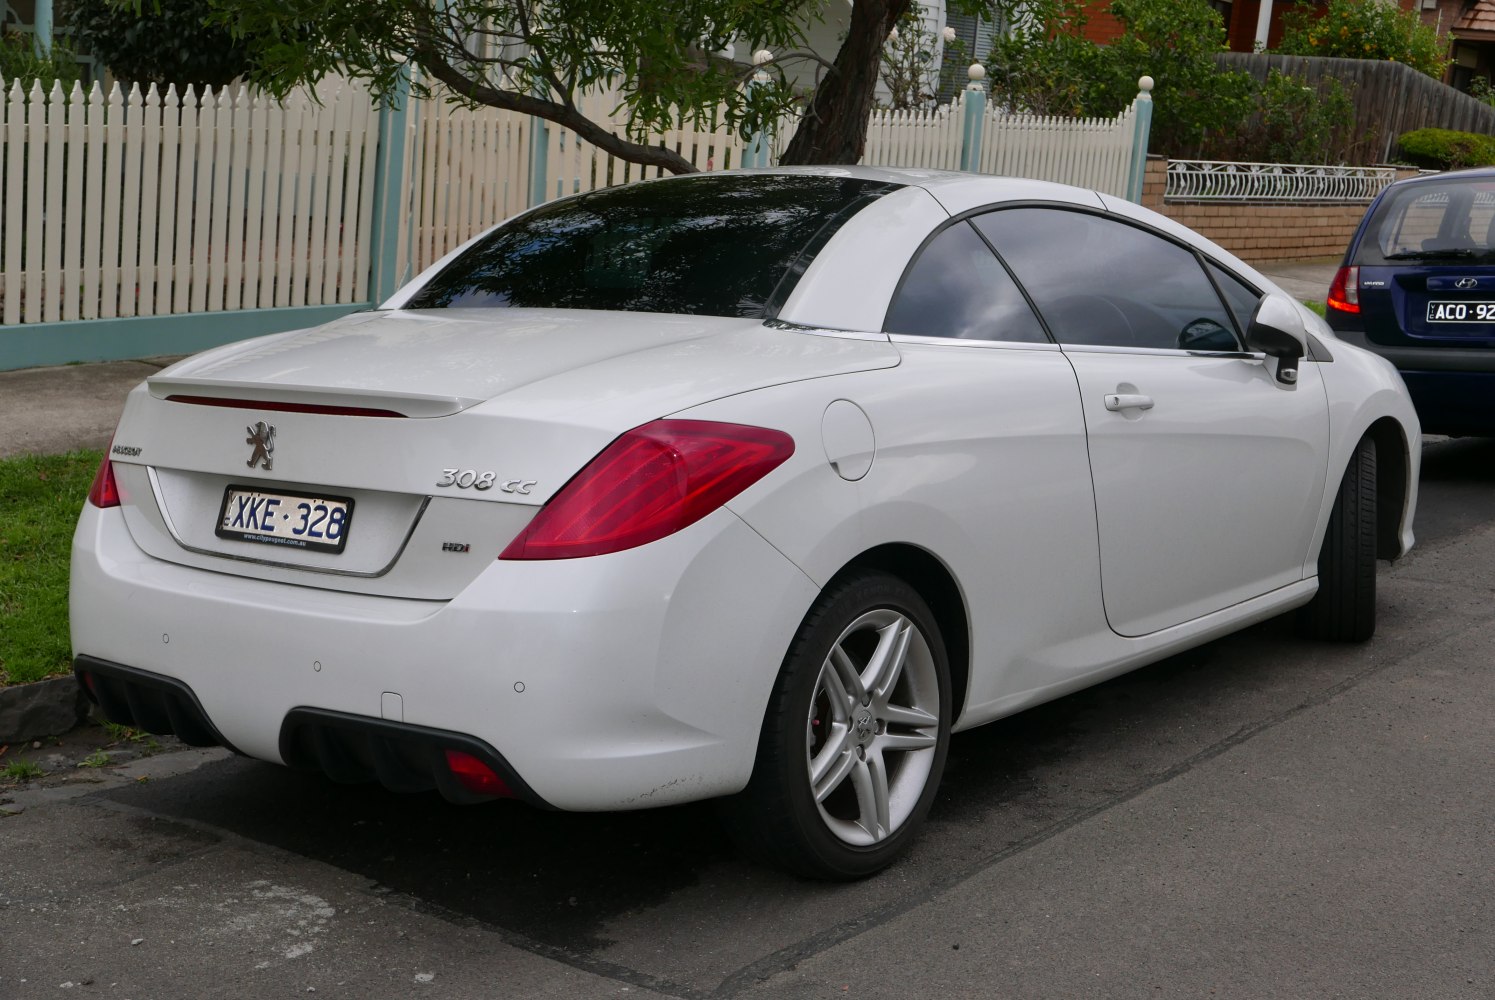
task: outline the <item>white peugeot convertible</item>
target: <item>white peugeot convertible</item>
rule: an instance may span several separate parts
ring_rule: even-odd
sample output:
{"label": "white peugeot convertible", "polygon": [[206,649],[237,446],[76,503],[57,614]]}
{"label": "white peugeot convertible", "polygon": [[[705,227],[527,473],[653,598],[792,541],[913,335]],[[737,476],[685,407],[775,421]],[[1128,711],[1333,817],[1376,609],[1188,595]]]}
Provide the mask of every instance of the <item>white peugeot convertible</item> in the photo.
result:
{"label": "white peugeot convertible", "polygon": [[947,173],[823,168],[701,175],[630,185],[546,204],[485,233],[436,264],[374,312],[208,351],[165,370],[132,391],[78,527],[73,557],[72,629],[78,675],[112,720],[328,775],[471,801],[503,796],[564,810],[624,810],[721,797],[726,824],[746,850],[799,874],[851,879],[883,868],[909,843],[936,793],[951,732],[986,723],[1289,610],[1310,637],[1362,641],[1374,631],[1376,565],[1412,545],[1420,427],[1398,374],[1381,358],[1337,341],[1324,323],[1239,260],[1165,218],[1113,197],[1053,184]]}

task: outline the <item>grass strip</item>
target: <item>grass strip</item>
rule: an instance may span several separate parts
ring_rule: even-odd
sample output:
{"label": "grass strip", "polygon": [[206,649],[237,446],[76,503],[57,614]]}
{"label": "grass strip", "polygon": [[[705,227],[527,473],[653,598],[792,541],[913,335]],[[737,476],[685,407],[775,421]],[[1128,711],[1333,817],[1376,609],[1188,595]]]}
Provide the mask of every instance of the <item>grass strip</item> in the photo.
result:
{"label": "grass strip", "polygon": [[18,684],[66,674],[72,669],[68,617],[68,580],[72,534],[102,452],[90,450],[50,456],[24,456],[0,460],[0,684]]}

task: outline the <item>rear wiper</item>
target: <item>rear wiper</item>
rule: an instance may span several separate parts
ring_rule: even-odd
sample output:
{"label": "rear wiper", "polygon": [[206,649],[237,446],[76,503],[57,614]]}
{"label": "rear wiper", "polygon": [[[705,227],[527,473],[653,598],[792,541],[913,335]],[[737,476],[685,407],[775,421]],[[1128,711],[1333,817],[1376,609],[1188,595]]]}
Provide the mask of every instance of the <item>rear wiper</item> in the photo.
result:
{"label": "rear wiper", "polygon": [[1490,251],[1477,251],[1467,248],[1443,248],[1437,249],[1402,251],[1383,255],[1385,260],[1424,260],[1450,258],[1464,259],[1490,256]]}

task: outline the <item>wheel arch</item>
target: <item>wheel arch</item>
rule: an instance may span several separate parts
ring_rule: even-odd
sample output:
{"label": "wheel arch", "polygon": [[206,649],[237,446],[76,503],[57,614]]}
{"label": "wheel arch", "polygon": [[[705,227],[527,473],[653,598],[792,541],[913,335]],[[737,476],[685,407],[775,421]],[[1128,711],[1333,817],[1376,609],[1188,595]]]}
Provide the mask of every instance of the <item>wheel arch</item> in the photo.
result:
{"label": "wheel arch", "polygon": [[1411,462],[1408,439],[1401,423],[1392,417],[1386,416],[1378,419],[1367,428],[1365,435],[1375,442],[1377,455],[1376,499],[1377,505],[1376,548],[1377,558],[1391,560],[1401,555],[1401,530],[1408,497]]}
{"label": "wheel arch", "polygon": [[959,719],[967,700],[970,672],[970,618],[963,593],[953,574],[945,564],[926,549],[907,543],[887,543],[863,552],[843,566],[824,589],[849,576],[868,571],[881,571],[899,578],[913,588],[923,597],[935,619],[946,648],[953,699],[951,721]]}

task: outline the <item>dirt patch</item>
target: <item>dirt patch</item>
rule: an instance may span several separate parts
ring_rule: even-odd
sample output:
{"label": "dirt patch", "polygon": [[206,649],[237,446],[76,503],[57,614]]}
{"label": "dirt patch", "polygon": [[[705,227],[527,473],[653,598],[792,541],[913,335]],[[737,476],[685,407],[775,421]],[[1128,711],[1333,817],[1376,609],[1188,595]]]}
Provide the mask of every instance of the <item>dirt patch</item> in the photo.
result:
{"label": "dirt patch", "polygon": [[89,721],[59,736],[0,745],[0,809],[4,809],[7,793],[26,788],[102,783],[108,774],[126,764],[148,757],[184,749],[184,744],[174,737],[150,735],[128,728]]}

